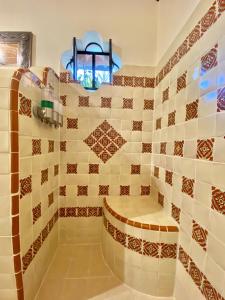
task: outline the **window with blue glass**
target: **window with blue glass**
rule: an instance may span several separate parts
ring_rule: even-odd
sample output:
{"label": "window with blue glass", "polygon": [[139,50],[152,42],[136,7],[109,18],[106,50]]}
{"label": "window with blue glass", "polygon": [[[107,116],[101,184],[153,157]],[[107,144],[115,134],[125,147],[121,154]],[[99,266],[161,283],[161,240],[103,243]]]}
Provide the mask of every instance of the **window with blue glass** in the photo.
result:
{"label": "window with blue glass", "polygon": [[99,88],[102,83],[106,83],[111,84],[112,82],[113,73],[119,70],[121,66],[121,62],[119,56],[112,51],[112,41],[110,38],[108,42],[104,42],[99,34],[95,32],[87,32],[82,39],[73,38],[73,49],[64,53],[62,57],[62,63],[65,68],[70,71],[74,80],[79,81],[84,88],[88,90],[95,90]]}

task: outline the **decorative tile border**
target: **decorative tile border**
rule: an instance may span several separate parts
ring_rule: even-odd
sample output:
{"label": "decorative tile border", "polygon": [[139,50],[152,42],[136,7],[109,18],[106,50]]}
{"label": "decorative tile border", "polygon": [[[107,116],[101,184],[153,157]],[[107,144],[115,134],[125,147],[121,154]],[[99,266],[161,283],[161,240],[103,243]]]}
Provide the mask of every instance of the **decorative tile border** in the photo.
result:
{"label": "decorative tile border", "polygon": [[193,220],[192,233],[192,238],[202,247],[205,252],[206,250],[207,242],[207,238],[208,234],[207,230],[201,227],[198,223]]}
{"label": "decorative tile border", "polygon": [[217,212],[222,214],[225,215],[225,192],[223,192],[219,189],[215,187],[212,187],[212,198],[211,207],[212,209],[217,211]]}
{"label": "decorative tile border", "polygon": [[22,258],[22,264],[23,272],[24,274],[35,257],[36,254],[38,253],[42,246],[44,242],[47,238],[49,234],[52,230],[54,226],[58,220],[59,216],[58,210],[57,210],[47,224],[42,230],[38,237],[37,238],[30,247],[28,251],[26,253]]}
{"label": "decorative tile border", "polygon": [[91,150],[105,163],[127,142],[105,119],[84,141]]}
{"label": "decorative tile border", "polygon": [[193,102],[186,105],[186,116],[185,121],[187,121],[191,120],[195,118],[198,118],[198,107],[199,101],[198,99],[194,101]]}
{"label": "decorative tile border", "polygon": [[[112,85],[114,86],[129,87],[133,87],[150,88],[154,88],[155,86],[155,78],[153,77],[143,77],[120,75],[113,75],[113,81]],[[75,81],[71,78],[71,74],[69,71],[65,71],[60,73],[60,82],[63,83],[79,83],[79,81],[75,80]],[[109,85],[111,84],[106,84]]]}
{"label": "decorative tile border", "polygon": [[193,179],[186,178],[184,175],[182,178],[182,192],[193,198],[194,196],[194,188],[195,180]]}
{"label": "decorative tile border", "polygon": [[119,243],[123,246],[128,249],[136,252],[140,254],[141,255],[149,256],[158,258],[163,259],[169,258],[176,259],[177,255],[177,245],[176,243],[172,244],[152,242],[144,240],[143,239],[132,236],[125,233],[116,228],[113,224],[111,224],[103,214],[103,220],[104,226],[106,230],[112,237],[115,241]]}
{"label": "decorative tile border", "polygon": [[156,231],[173,232],[178,232],[179,230],[177,226],[163,226],[151,224],[142,223],[134,221],[120,215],[111,208],[108,204],[106,198],[104,198],[104,208],[114,217],[120,221],[129,225],[135,227],[143,229]]}
{"label": "decorative tile border", "polygon": [[[157,86],[167,75],[181,60],[201,38],[207,31],[218,19],[224,11],[224,7],[223,0],[216,0],[201,19],[192,30],[190,33],[184,40],[178,48],[159,72],[156,77],[155,82],[155,86]],[[218,13],[217,10],[217,2],[218,4]],[[179,87],[176,91],[180,91]]]}
{"label": "decorative tile border", "polygon": [[59,216],[60,218],[77,217],[102,217],[103,213],[103,208],[101,207],[61,207],[59,210]]}
{"label": "decorative tile border", "polygon": [[[26,115],[29,117],[31,116],[30,109],[27,112],[27,108],[24,112],[24,105],[19,107],[20,103],[21,94],[19,94],[19,89],[20,81],[24,75],[28,77],[37,87],[41,88],[42,86],[47,84],[48,74],[50,70],[54,72],[51,68],[45,68],[43,74],[43,82],[34,74],[29,70],[20,68],[14,72],[11,80],[10,93],[10,105],[11,141],[10,140],[11,148],[11,153],[13,161],[14,162],[11,167],[11,189],[12,225],[12,244],[14,259],[14,271],[16,282],[17,296],[18,300],[24,300],[23,278],[22,274],[21,263],[20,236],[19,227],[19,195],[18,195],[20,186],[19,175],[19,132],[19,110],[21,115],[26,111]],[[40,154],[41,151],[38,145],[37,149],[33,143],[32,152],[33,155]],[[38,243],[35,243],[35,249],[37,248],[36,245]],[[27,187],[26,187],[24,191],[27,191]],[[29,103],[28,107],[30,108],[30,103]],[[14,159],[15,156],[18,159]],[[54,73],[56,77],[58,76]]]}
{"label": "decorative tile border", "polygon": [[224,300],[224,298],[217,291],[209,281],[207,278],[201,271],[193,260],[187,253],[183,248],[184,247],[180,246],[179,251],[178,258],[188,274],[192,279],[195,284],[202,294],[207,300],[213,299],[214,300]]}

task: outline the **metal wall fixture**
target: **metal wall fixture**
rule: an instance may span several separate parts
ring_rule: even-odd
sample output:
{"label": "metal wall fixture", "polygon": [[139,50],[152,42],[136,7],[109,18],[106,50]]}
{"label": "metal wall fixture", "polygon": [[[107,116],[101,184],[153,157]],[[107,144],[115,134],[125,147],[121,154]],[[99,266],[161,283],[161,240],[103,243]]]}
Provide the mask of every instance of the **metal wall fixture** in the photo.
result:
{"label": "metal wall fixture", "polygon": [[49,85],[42,89],[42,97],[39,105],[35,106],[33,109],[33,113],[35,117],[39,119],[43,122],[47,124],[56,128],[64,126],[63,125],[63,107],[61,99],[59,99],[59,97],[54,94],[54,92],[53,88]]}

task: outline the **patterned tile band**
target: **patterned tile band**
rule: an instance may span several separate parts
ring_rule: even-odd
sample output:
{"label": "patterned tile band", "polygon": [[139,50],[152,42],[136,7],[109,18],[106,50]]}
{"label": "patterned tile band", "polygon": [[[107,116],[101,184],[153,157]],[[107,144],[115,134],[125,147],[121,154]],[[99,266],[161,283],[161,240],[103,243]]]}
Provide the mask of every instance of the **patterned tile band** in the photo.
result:
{"label": "patterned tile band", "polygon": [[212,299],[213,300],[224,300],[224,298],[217,291],[212,285],[207,278],[200,270],[191,257],[187,254],[185,250],[180,246],[179,249],[179,253],[178,257],[179,259],[186,271],[190,276],[197,287],[206,299],[208,300]]}
{"label": "patterned tile band", "polygon": [[159,258],[171,258],[176,259],[177,255],[177,244],[175,243],[171,244],[161,243],[150,242],[136,237],[131,236],[123,232],[118,229],[107,220],[105,216],[104,217],[104,226],[107,231],[112,237],[115,241],[119,243],[125,247],[142,255],[144,255]]}
{"label": "patterned tile band", "polygon": [[100,217],[103,215],[103,211],[102,207],[63,207],[59,209],[59,216],[62,217]]}
{"label": "patterned tile band", "polygon": [[178,232],[179,230],[177,226],[165,226],[150,224],[143,223],[137,222],[130,220],[127,218],[120,215],[113,210],[108,204],[106,199],[104,199],[104,206],[107,211],[114,217],[122,222],[135,227],[148,230],[160,231],[169,232]]}
{"label": "patterned tile band", "polygon": [[25,273],[25,272],[31,263],[37,253],[38,253],[42,246],[44,242],[47,238],[49,234],[52,230],[54,226],[58,220],[59,216],[58,209],[54,214],[53,216],[47,224],[42,230],[38,237],[37,238],[30,247],[29,249],[26,253],[22,258],[23,273]]}

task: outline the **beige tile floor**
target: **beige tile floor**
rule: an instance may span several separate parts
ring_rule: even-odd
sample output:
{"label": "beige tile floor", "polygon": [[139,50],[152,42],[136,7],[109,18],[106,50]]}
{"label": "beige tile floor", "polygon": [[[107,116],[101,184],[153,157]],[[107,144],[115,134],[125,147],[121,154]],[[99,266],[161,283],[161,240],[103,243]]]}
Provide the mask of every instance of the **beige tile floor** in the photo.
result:
{"label": "beige tile floor", "polygon": [[140,293],[128,287],[115,277],[105,262],[102,253],[100,244],[91,244],[79,245],[63,244],[58,247],[56,254],[44,279],[35,300],[82,300],[86,299],[101,300],[154,300],[160,298],[151,297]]}

